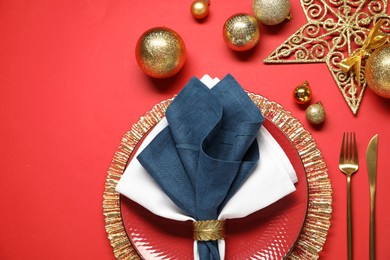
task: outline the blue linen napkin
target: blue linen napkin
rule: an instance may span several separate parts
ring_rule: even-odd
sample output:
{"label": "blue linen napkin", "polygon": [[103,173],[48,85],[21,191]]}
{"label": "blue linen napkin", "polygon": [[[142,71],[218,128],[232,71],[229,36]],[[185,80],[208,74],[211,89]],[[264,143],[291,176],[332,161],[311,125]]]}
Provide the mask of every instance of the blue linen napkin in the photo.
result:
{"label": "blue linen napkin", "polygon": [[[255,139],[264,119],[260,111],[233,77],[229,74],[211,89],[204,85],[201,81],[194,77],[189,82],[171,103],[166,112],[166,116],[169,126],[162,130],[145,149],[141,152],[137,158],[142,165],[175,204],[187,214],[197,220],[216,220],[223,207],[239,188],[253,170],[259,158],[259,150]],[[217,241],[198,241],[198,249],[200,260],[215,260],[220,259],[218,250]]]}

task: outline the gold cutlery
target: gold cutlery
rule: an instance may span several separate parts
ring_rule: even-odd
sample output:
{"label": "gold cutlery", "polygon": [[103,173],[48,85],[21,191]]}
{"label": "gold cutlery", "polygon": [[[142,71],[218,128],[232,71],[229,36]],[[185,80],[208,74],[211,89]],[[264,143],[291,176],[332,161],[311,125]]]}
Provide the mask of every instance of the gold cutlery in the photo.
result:
{"label": "gold cutlery", "polygon": [[347,232],[348,254],[348,259],[351,260],[352,258],[352,223],[351,190],[351,178],[354,173],[358,171],[358,156],[356,144],[356,140],[355,133],[344,133],[341,148],[339,162],[339,167],[340,171],[347,175]]}
{"label": "gold cutlery", "polygon": [[376,134],[370,141],[367,148],[366,155],[366,160],[369,180],[370,190],[370,244],[369,242],[370,248],[370,260],[375,260],[375,201],[376,185],[377,165],[377,161],[378,139],[378,134]]}

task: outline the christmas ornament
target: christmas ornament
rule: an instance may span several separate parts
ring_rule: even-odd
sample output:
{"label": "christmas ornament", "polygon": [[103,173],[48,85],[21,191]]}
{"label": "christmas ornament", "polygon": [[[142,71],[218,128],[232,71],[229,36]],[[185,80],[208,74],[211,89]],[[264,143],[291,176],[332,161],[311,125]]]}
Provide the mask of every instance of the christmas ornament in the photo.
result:
{"label": "christmas ornament", "polygon": [[159,78],[166,78],[175,75],[184,65],[186,58],[186,47],[180,35],[171,29],[164,27],[157,27],[148,30],[142,34],[137,43],[135,52],[137,62],[143,72],[152,77]]}
{"label": "christmas ornament", "polygon": [[352,55],[342,60],[342,61],[336,65],[346,73],[348,73],[352,69],[355,74],[357,82],[359,88],[361,84],[361,77],[360,72],[361,70],[362,60],[366,58],[370,53],[372,51],[378,48],[387,42],[387,35],[378,30],[385,20],[379,20],[374,26],[365,40],[362,47],[353,52]]}
{"label": "christmas ornament", "polygon": [[282,22],[286,19],[290,19],[290,0],[252,0],[252,7],[255,17],[262,23],[266,25],[274,25],[278,24]]}
{"label": "christmas ornament", "polygon": [[370,56],[367,62],[365,70],[366,79],[368,86],[372,91],[378,95],[386,98],[390,98],[390,44],[387,44],[374,51]]}
{"label": "christmas ornament", "polygon": [[325,121],[326,113],[324,108],[321,102],[317,102],[316,104],[313,104],[309,106],[306,110],[306,117],[309,122],[316,125],[323,123]]}
{"label": "christmas ornament", "polygon": [[208,15],[209,11],[209,1],[203,0],[195,0],[191,5],[190,11],[191,11],[192,16],[196,19],[202,19],[206,17]]}
{"label": "christmas ornament", "polygon": [[312,92],[307,81],[304,81],[304,82],[296,87],[293,92],[293,96],[297,104],[305,104],[309,102],[311,100]]}
{"label": "christmas ornament", "polygon": [[225,41],[229,48],[236,51],[245,51],[250,49],[254,47],[258,43],[260,36],[260,32],[258,24],[256,18],[248,14],[240,13],[232,16],[228,18],[223,27],[223,37]]}
{"label": "christmas ornament", "polygon": [[381,28],[384,33],[390,32],[390,16],[386,13],[388,0],[375,0],[343,1],[301,0],[300,2],[308,22],[292,35],[264,60],[265,63],[326,63],[346,102],[355,115],[358,111],[366,85],[365,79],[362,79],[360,89],[357,85],[357,80],[351,73],[345,74],[337,65],[341,60],[350,55],[353,51],[362,46],[367,36],[370,29],[377,20],[382,19],[386,20]]}

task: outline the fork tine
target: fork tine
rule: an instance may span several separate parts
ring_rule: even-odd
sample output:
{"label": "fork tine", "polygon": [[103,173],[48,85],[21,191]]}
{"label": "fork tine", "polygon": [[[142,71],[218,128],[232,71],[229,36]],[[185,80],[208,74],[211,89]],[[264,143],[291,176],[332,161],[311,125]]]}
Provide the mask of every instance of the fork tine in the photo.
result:
{"label": "fork tine", "polygon": [[344,153],[345,147],[345,141],[346,133],[344,133],[343,136],[342,142],[341,146],[340,153],[339,163],[343,163],[344,162],[345,152]]}
{"label": "fork tine", "polygon": [[347,133],[347,141],[348,139],[347,144],[348,148],[346,149],[348,150],[347,153],[348,153],[347,162],[352,162],[353,158],[353,154],[352,152],[353,150],[352,133]]}
{"label": "fork tine", "polygon": [[354,159],[354,163],[358,164],[358,155],[356,141],[356,137],[354,131],[353,134],[353,147]]}

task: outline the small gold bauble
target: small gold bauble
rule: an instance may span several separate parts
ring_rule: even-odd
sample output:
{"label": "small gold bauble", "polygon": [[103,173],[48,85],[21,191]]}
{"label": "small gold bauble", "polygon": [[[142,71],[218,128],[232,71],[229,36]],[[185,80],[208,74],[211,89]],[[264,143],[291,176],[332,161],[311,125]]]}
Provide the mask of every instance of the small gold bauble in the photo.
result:
{"label": "small gold bauble", "polygon": [[195,0],[191,5],[190,11],[191,11],[192,16],[196,19],[201,19],[205,18],[208,15],[209,11],[209,5],[208,1],[202,0]]}
{"label": "small gold bauble", "polygon": [[366,64],[365,73],[367,84],[372,91],[376,94],[385,98],[390,98],[390,44],[387,44],[375,50],[370,56]]}
{"label": "small gold bauble", "polygon": [[184,42],[178,33],[166,27],[157,27],[148,30],[142,34],[137,43],[135,53],[137,62],[143,72],[152,77],[159,78],[166,78],[175,75],[184,65],[186,58],[186,48]]}
{"label": "small gold bauble", "polygon": [[252,0],[252,7],[255,17],[262,23],[266,25],[274,25],[278,24],[282,22],[289,17],[290,7],[290,0]]}
{"label": "small gold bauble", "polygon": [[310,105],[306,110],[306,117],[309,122],[316,125],[323,123],[325,121],[326,113],[324,108],[321,102],[318,102],[318,103]]}
{"label": "small gold bauble", "polygon": [[223,37],[228,47],[236,51],[245,51],[250,49],[254,47],[258,43],[260,36],[260,32],[258,24],[256,18],[251,15],[247,14],[240,13],[232,16],[228,18],[223,27]]}
{"label": "small gold bauble", "polygon": [[311,100],[312,92],[307,81],[304,81],[304,82],[296,87],[293,92],[293,96],[296,103],[301,104],[305,104],[309,102]]}

